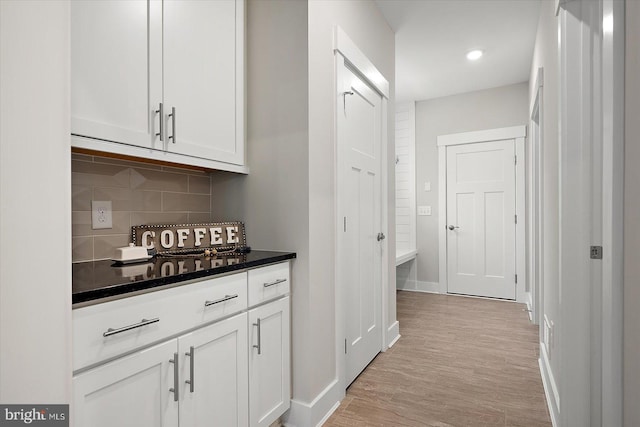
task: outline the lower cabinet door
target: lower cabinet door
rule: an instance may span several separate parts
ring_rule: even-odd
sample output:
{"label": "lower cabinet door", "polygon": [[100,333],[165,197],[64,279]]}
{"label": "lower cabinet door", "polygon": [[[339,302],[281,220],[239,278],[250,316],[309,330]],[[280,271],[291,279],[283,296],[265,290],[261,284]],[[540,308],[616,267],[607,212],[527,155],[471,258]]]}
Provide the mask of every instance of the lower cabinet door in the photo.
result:
{"label": "lower cabinet door", "polygon": [[290,367],[289,296],[249,310],[250,349],[249,364],[249,387],[250,425],[267,427],[290,408]]}
{"label": "lower cabinet door", "polygon": [[248,425],[248,379],[247,368],[248,360],[247,337],[247,312],[238,315],[179,337],[179,350],[181,357],[181,386],[180,427],[197,427],[210,426],[231,427]]}
{"label": "lower cabinet door", "polygon": [[176,339],[133,354],[77,375],[73,379],[74,400],[73,398],[73,425],[81,427],[166,427],[178,425],[178,401],[175,401],[175,393],[169,390],[175,387],[175,365],[171,362],[177,349]]}

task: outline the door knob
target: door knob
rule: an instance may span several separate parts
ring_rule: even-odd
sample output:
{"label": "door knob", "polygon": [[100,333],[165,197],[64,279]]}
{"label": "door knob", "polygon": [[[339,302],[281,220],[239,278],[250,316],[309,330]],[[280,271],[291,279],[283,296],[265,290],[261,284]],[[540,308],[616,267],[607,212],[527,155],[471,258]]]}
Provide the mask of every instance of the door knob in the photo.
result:
{"label": "door knob", "polygon": [[460,227],[458,226],[449,225],[448,228],[449,230],[454,231],[452,230],[457,229]]}
{"label": "door knob", "polygon": [[385,233],[379,232],[381,233],[378,233],[377,237],[377,241],[380,241],[385,239],[387,237],[383,234]]}

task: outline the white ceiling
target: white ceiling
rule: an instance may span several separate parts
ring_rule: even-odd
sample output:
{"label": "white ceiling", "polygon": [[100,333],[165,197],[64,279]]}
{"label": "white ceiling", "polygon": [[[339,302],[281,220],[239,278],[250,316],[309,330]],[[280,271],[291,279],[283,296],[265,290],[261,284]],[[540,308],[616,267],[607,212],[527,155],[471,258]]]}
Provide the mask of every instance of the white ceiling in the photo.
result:
{"label": "white ceiling", "polygon": [[[396,102],[422,100],[528,81],[529,77],[541,1],[551,0],[375,0],[386,19],[396,33]],[[466,53],[474,49],[481,49],[485,52],[482,58],[474,62],[466,60]]]}

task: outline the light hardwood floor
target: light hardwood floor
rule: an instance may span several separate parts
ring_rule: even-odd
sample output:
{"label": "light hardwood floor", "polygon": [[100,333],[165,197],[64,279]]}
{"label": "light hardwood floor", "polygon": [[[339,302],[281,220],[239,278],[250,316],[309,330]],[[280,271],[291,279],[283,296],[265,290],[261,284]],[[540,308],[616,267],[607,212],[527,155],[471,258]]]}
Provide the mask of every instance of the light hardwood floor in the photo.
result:
{"label": "light hardwood floor", "polygon": [[362,426],[524,426],[528,427],[551,426],[538,367],[538,328],[530,323],[522,305],[510,302],[453,296],[398,291],[397,302],[401,338],[391,349],[378,355],[349,388],[346,397],[324,427]]}

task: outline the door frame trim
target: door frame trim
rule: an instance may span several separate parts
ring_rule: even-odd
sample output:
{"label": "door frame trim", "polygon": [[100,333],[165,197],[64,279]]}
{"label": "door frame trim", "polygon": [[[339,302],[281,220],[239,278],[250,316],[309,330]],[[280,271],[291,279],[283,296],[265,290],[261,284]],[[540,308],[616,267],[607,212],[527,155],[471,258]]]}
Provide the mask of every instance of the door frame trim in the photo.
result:
{"label": "door frame trim", "polygon": [[[339,287],[341,254],[338,242],[342,223],[340,217],[341,209],[340,196],[338,184],[340,175],[337,118],[339,97],[343,90],[338,83],[339,67],[344,65],[358,72],[371,88],[381,95],[381,105],[380,172],[381,188],[380,197],[381,209],[380,222],[381,230],[387,237],[382,243],[382,254],[380,278],[381,330],[380,351],[384,351],[389,347],[388,342],[396,339],[395,335],[388,337],[389,333],[397,323],[396,318],[390,323],[388,306],[391,297],[388,291],[389,283],[389,243],[390,239],[388,205],[388,175],[388,105],[390,89],[389,82],[343,30],[338,26],[334,26],[334,109],[334,128],[333,132],[335,164],[334,177],[334,204],[335,208],[334,217],[336,222],[334,231],[335,261],[334,281],[335,285],[335,330],[336,380],[340,401],[346,394],[346,385],[344,342],[347,327],[344,312],[346,308],[344,302],[344,296]],[[395,250],[392,258],[395,265]]]}
{"label": "door frame trim", "polygon": [[525,287],[526,279],[525,250],[526,246],[525,237],[526,214],[525,207],[525,162],[524,147],[527,130],[527,125],[499,128],[477,131],[443,135],[437,137],[438,155],[438,165],[439,193],[438,201],[439,253],[439,287],[441,293],[448,293],[447,260],[447,239],[446,226],[447,206],[446,190],[447,186],[446,151],[447,146],[513,139],[515,143],[515,152],[520,160],[516,164],[516,213],[520,219],[516,226],[516,273],[520,279],[516,286],[516,302],[525,302]]}
{"label": "door frame trim", "polygon": [[[531,128],[527,163],[529,167],[527,174],[528,182],[527,188],[528,192],[527,196],[529,202],[527,224],[528,229],[527,248],[528,252],[527,257],[528,267],[527,276],[531,298],[530,317],[533,324],[542,325],[541,319],[543,311],[544,293],[543,281],[544,277],[544,225],[542,220],[544,211],[544,183],[543,179],[544,159],[544,67],[539,67],[537,71],[536,80],[534,87],[535,93],[533,102],[530,108],[530,114]],[[543,341],[543,329],[540,325],[540,343]],[[534,122],[537,126],[537,131],[534,135]]]}
{"label": "door frame trim", "polygon": [[[558,378],[560,394],[559,407],[552,408],[559,425],[623,425],[623,315],[624,201],[624,119],[625,3],[615,0],[575,0],[563,2],[558,16],[559,34],[559,83],[562,88],[559,101],[559,170],[560,176],[559,249],[560,277],[557,342],[559,359]],[[602,260],[591,260],[588,254],[589,245],[603,245]]]}

